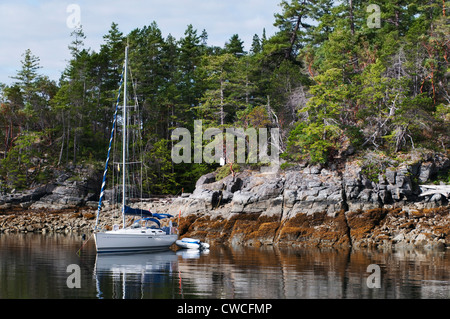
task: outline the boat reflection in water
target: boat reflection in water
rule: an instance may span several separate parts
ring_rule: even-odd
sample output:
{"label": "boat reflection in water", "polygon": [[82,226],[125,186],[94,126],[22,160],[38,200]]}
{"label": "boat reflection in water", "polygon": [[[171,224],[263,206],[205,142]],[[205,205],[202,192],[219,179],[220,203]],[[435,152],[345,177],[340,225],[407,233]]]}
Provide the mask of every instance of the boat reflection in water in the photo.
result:
{"label": "boat reflection in water", "polygon": [[193,249],[184,249],[183,250],[179,250],[176,254],[184,259],[196,259],[200,258],[200,256],[209,254],[209,249],[205,250]]}
{"label": "boat reflection in water", "polygon": [[170,289],[173,273],[177,271],[178,257],[176,253],[172,251],[166,251],[164,252],[125,254],[97,254],[94,271],[98,298],[119,298],[128,299],[151,298],[164,298],[167,294],[167,289]]}
{"label": "boat reflection in water", "polygon": [[183,297],[182,288],[183,276],[178,263],[181,260],[194,260],[209,254],[209,250],[186,249],[175,252],[171,250],[162,252],[140,253],[104,254],[97,254],[94,269],[94,275],[96,283],[97,298],[104,299],[163,299],[177,297]]}

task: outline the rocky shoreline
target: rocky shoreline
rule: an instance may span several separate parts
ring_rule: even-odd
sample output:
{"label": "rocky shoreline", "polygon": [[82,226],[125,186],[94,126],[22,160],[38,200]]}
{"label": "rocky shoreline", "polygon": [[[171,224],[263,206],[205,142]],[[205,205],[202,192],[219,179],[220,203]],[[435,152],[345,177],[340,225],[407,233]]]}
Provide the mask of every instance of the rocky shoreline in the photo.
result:
{"label": "rocky shoreline", "polygon": [[[284,170],[263,167],[258,170],[246,170],[216,181],[216,173],[210,173],[198,179],[194,193],[162,201],[144,202],[141,207],[159,213],[168,213],[178,217],[180,235],[198,238],[212,244],[260,246],[271,245],[302,247],[373,247],[382,248],[405,247],[442,248],[450,247],[450,206],[445,194],[421,196],[420,183],[425,183],[437,174],[448,171],[450,163],[447,157],[437,156],[427,160],[405,163],[379,174],[375,181],[368,178],[366,173],[357,162],[346,162],[341,169],[332,169],[328,167],[300,165]],[[67,177],[59,180],[57,184],[47,185],[25,193],[0,196],[0,233],[17,232],[70,232],[87,233],[92,232],[96,217],[95,184],[91,173],[74,181]],[[122,223],[118,211],[107,205],[100,217],[100,228]]]}
{"label": "rocky shoreline", "polygon": [[[82,234],[86,235],[92,233],[96,225],[97,209],[86,206],[84,207],[73,207],[61,209],[48,209],[42,208],[36,209],[23,209],[19,207],[12,209],[4,210],[0,210],[0,234],[19,233],[47,233]],[[106,204],[102,209],[101,215],[100,213],[97,228],[103,230],[111,230],[114,224],[122,225],[122,218],[119,207]],[[158,205],[162,205],[159,199],[156,204],[144,204],[141,208],[151,209]],[[126,223],[131,224],[137,218],[127,217]]]}
{"label": "rocky shoreline", "polygon": [[381,248],[406,247],[444,248],[450,246],[450,209],[448,199],[444,194],[421,196],[420,183],[425,183],[442,172],[448,172],[450,161],[447,157],[436,156],[422,161],[407,162],[395,168],[390,168],[378,175],[375,181],[369,179],[358,162],[346,162],[342,169],[334,169],[318,166],[299,166],[283,171],[266,167],[258,171],[244,171],[216,182],[214,173],[203,176],[197,183],[195,191],[188,196],[176,199],[168,210],[171,214],[181,212],[183,219],[180,225],[180,232],[186,236],[194,237],[213,243],[248,245],[274,245],[328,247],[377,247]]}
{"label": "rocky shoreline", "polygon": [[[299,247],[333,247],[412,248],[418,247],[429,248],[441,248],[450,247],[450,206],[408,212],[400,209],[376,209],[346,213],[341,211],[332,216],[325,213],[300,214],[293,218],[281,221],[275,216],[269,217],[258,214],[234,215],[227,218],[206,214],[186,215],[180,218],[179,228],[181,236],[198,238],[212,244],[257,246],[272,245]],[[0,234],[19,233],[64,233],[91,234],[95,224],[95,211],[89,208],[76,211],[15,211],[0,215]],[[110,213],[100,218],[99,227],[108,230],[114,224],[121,224],[121,217],[116,213]],[[159,211],[166,211],[165,207]],[[133,219],[127,219],[131,223]]]}

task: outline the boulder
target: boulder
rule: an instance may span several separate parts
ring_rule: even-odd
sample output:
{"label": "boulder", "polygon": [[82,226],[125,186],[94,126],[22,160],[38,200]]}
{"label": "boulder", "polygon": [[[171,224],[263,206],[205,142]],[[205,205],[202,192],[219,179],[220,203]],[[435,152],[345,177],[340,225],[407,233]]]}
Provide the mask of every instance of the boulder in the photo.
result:
{"label": "boulder", "polygon": [[209,184],[215,182],[216,180],[216,173],[213,172],[202,176],[197,180],[196,184],[196,188],[199,187],[200,187],[205,184]]}

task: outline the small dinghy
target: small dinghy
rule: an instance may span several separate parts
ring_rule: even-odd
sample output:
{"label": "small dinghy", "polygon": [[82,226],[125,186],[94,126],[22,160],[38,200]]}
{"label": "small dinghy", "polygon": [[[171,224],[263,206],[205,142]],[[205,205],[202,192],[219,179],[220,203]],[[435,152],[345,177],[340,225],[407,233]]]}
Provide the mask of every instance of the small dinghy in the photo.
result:
{"label": "small dinghy", "polygon": [[201,241],[197,239],[187,238],[182,238],[184,239],[177,240],[176,243],[179,247],[187,249],[196,249],[198,250],[209,249],[210,245],[206,243],[202,243]]}

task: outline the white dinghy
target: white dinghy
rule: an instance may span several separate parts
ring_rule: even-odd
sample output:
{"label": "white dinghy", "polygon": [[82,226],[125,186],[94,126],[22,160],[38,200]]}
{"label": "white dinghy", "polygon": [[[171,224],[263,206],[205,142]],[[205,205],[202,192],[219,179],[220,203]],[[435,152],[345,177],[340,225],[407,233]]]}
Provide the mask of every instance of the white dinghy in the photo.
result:
{"label": "white dinghy", "polygon": [[204,250],[209,249],[210,245],[208,243],[204,243],[197,239],[189,238],[184,238],[176,241],[176,245],[180,247],[180,248],[189,249]]}

